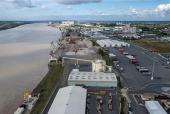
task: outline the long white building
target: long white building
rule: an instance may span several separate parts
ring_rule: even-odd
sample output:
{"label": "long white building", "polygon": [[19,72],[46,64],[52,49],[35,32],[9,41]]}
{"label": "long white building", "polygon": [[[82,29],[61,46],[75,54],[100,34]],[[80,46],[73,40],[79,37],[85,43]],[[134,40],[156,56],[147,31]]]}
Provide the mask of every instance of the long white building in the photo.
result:
{"label": "long white building", "polygon": [[48,114],[85,114],[86,106],[86,100],[87,90],[81,87],[77,86],[66,86],[68,87],[61,88],[58,92],[52,104],[52,105],[49,110]]}
{"label": "long white building", "polygon": [[83,85],[93,87],[117,87],[117,79],[115,73],[111,73],[97,72],[81,72],[78,70],[73,69],[69,76],[68,81],[68,85]]}
{"label": "long white building", "polygon": [[103,39],[101,40],[97,40],[96,42],[99,46],[104,47],[120,47],[124,46],[125,48],[125,46],[129,47],[131,45],[129,44],[128,43],[116,40],[107,39]]}

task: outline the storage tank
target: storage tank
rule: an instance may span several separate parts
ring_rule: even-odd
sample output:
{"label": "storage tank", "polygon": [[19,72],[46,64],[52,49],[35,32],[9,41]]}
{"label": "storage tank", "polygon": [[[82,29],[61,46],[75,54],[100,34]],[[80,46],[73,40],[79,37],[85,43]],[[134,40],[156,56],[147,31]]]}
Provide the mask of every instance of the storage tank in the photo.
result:
{"label": "storage tank", "polygon": [[105,71],[106,62],[103,60],[96,60],[92,62],[92,72],[101,72]]}
{"label": "storage tank", "polygon": [[109,72],[112,72],[112,66],[107,66]]}

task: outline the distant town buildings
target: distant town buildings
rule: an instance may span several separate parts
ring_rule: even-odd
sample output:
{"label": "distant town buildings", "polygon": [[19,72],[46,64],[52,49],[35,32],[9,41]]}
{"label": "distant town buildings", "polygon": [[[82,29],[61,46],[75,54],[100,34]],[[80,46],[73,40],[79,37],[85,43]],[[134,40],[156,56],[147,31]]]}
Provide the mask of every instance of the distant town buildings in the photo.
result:
{"label": "distant town buildings", "polygon": [[130,24],[128,24],[122,27],[122,32],[125,33],[132,34],[136,34],[136,27],[131,27]]}
{"label": "distant town buildings", "polygon": [[62,25],[66,26],[70,26],[75,24],[75,22],[73,21],[62,21]]}

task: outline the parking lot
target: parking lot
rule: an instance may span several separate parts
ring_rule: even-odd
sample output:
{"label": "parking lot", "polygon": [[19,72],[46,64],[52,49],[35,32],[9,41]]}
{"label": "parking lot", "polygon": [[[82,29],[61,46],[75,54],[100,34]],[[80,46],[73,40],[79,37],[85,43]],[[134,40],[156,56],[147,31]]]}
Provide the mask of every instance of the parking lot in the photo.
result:
{"label": "parking lot", "polygon": [[89,88],[88,86],[87,90],[88,88],[87,103],[87,109],[86,107],[87,114],[118,114],[119,110],[119,99],[117,94],[117,90],[116,90],[112,88]]}
{"label": "parking lot", "polygon": [[[152,73],[153,63],[154,62],[155,62],[154,69],[154,80],[151,80],[151,74],[150,76],[142,75],[142,73],[137,70],[135,65],[130,63],[129,62],[128,58],[123,54],[118,51],[117,49],[113,48],[111,48],[109,49],[110,53],[114,53],[117,57],[119,61],[119,65],[123,67],[124,71],[122,74],[122,79],[123,77],[126,86],[130,89],[136,90],[140,90],[142,88],[149,86],[150,84],[162,84],[162,83],[166,84],[170,83],[170,79],[169,75],[170,73],[170,69],[164,67],[162,64],[166,64],[166,62],[156,55],[149,52],[140,48],[133,46],[132,46],[128,48],[126,46],[125,51],[129,53],[127,54],[135,55],[135,57],[139,63],[139,65],[146,68]],[[154,86],[156,85],[152,85]]]}
{"label": "parking lot", "polygon": [[[138,104],[138,102],[136,102],[136,97],[135,99],[134,95],[140,95],[146,93],[156,93],[161,94],[162,92],[162,87],[170,87],[170,78],[169,76],[170,72],[169,65],[167,65],[167,61],[158,55],[154,53],[152,53],[144,49],[137,46],[133,46],[132,44],[132,46],[124,48],[124,53],[119,51],[118,49],[113,48],[109,48],[109,53],[112,53],[116,55],[119,62],[118,61],[118,66],[115,67],[121,72],[121,76],[125,85],[128,89],[128,95],[131,101],[131,105],[133,114],[148,114],[148,113],[144,105]],[[127,55],[131,55],[134,56],[137,61],[137,63],[136,65],[131,63],[128,59],[132,57],[127,57]],[[153,68],[153,64],[154,65],[154,69],[153,78],[155,79],[151,80],[151,79]],[[147,75],[143,73],[143,71],[147,71],[147,73],[150,72]]]}

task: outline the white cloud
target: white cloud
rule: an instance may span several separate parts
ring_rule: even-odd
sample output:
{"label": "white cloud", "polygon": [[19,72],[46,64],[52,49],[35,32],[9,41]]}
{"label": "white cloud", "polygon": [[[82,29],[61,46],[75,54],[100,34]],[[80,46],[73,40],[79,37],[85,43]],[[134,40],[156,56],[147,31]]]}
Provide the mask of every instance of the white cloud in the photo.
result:
{"label": "white cloud", "polygon": [[68,5],[76,5],[86,3],[97,3],[103,1],[101,0],[55,0],[56,2],[61,4]]}
{"label": "white cloud", "polygon": [[66,9],[71,10],[72,8],[69,4],[68,6],[67,4]]}
{"label": "white cloud", "polygon": [[170,15],[170,3],[168,4],[162,4],[158,5],[158,6],[154,11],[162,16],[166,16]]}
{"label": "white cloud", "polygon": [[41,5],[42,10],[43,9],[46,9],[48,7],[45,5]]}
{"label": "white cloud", "polygon": [[130,13],[134,15],[138,15],[139,13],[137,10],[137,9],[130,7],[132,8],[129,8]]}
{"label": "white cloud", "polygon": [[168,4],[161,4],[156,7],[157,8],[147,9],[139,9],[141,10],[131,7],[129,9],[129,13],[132,15],[145,17],[146,16],[151,16],[152,17],[157,16],[161,17],[159,16],[164,17],[169,17],[170,15],[170,3]]}

